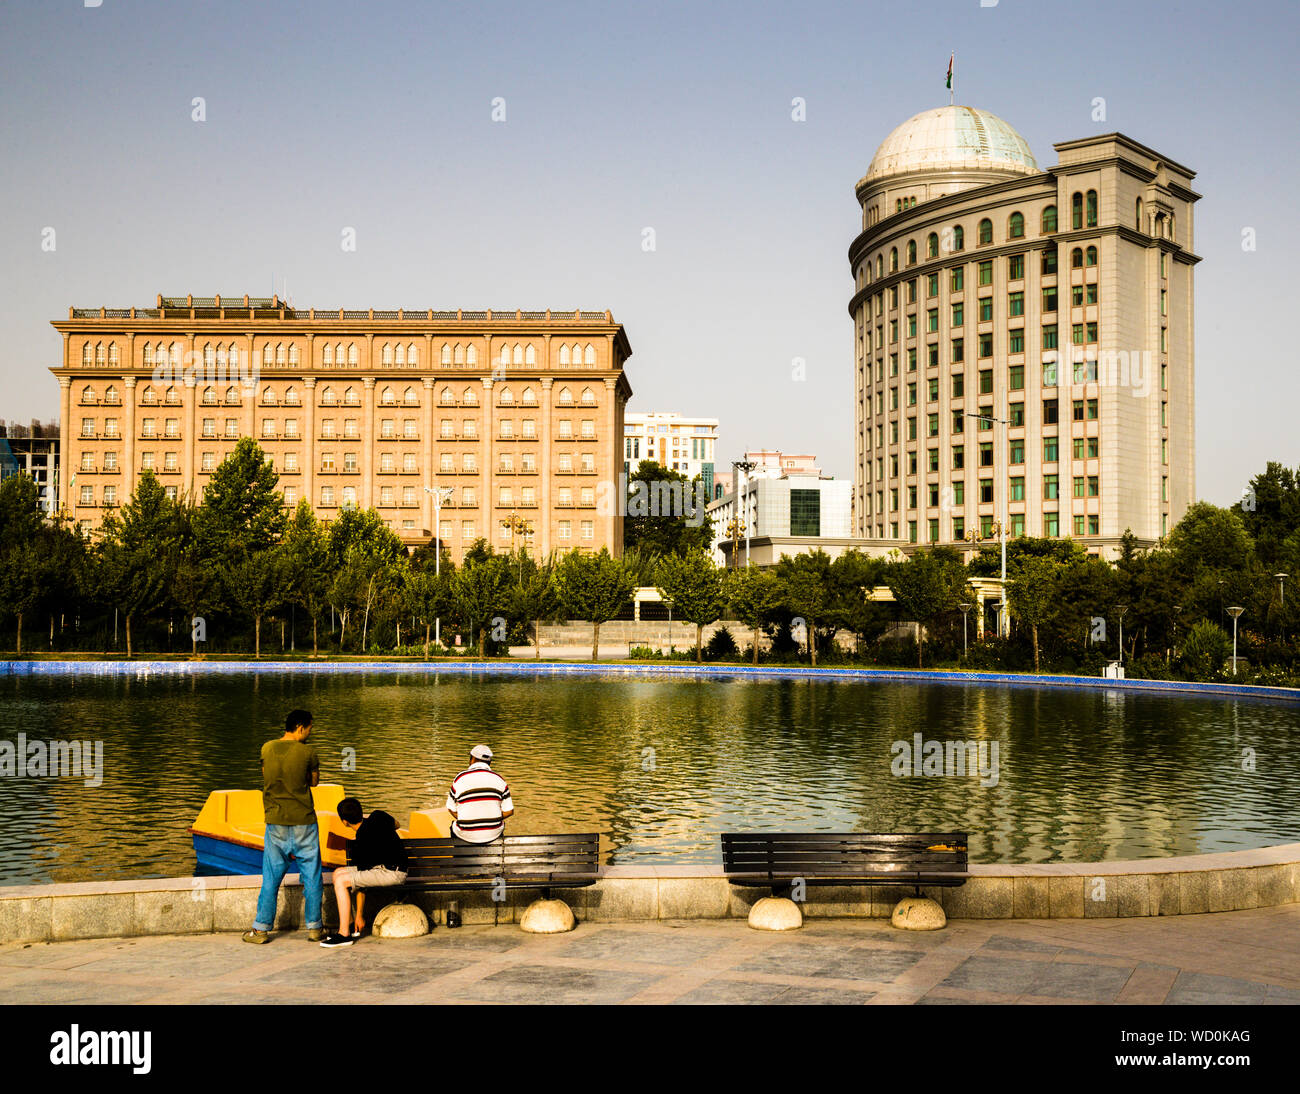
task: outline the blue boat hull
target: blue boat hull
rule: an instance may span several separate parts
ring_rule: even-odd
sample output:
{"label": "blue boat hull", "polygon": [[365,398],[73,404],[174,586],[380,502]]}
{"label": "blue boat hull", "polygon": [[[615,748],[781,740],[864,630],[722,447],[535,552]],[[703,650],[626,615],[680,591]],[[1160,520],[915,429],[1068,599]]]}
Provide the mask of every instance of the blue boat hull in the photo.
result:
{"label": "blue boat hull", "polygon": [[[260,848],[248,847],[209,836],[193,834],[192,838],[197,859],[199,875],[261,875],[263,853]],[[288,872],[295,874],[299,871],[291,860]]]}

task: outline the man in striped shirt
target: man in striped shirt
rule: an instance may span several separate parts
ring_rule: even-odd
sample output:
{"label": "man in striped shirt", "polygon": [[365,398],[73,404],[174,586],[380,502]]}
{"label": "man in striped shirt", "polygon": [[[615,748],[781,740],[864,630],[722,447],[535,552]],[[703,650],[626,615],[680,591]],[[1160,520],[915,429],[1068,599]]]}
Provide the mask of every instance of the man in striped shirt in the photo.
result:
{"label": "man in striped shirt", "polygon": [[452,835],[466,842],[477,844],[488,844],[503,834],[505,819],[513,814],[513,805],[508,785],[503,778],[491,769],[492,751],[485,745],[476,745],[471,751],[471,765],[454,778],[446,802],[446,809],[453,815]]}

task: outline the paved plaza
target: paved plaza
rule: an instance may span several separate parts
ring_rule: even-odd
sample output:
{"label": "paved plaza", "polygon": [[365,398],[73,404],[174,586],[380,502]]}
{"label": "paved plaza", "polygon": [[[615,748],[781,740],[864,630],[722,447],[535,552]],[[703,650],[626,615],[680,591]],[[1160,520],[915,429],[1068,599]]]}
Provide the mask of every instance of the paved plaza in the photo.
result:
{"label": "paved plaza", "polygon": [[1300,904],[1265,909],[1161,918],[1074,920],[959,920],[937,933],[902,933],[883,920],[814,920],[798,931],[775,935],[749,929],[743,922],[719,920],[581,925],[572,934],[533,937],[512,926],[437,927],[428,937],[403,941],[367,938],[350,948],[325,950],[298,932],[281,933],[268,946],[247,946],[236,933],[0,946],[0,996],[6,1003],[329,1004],[347,1000],[359,1003],[959,1004],[963,1003],[1300,1004]]}

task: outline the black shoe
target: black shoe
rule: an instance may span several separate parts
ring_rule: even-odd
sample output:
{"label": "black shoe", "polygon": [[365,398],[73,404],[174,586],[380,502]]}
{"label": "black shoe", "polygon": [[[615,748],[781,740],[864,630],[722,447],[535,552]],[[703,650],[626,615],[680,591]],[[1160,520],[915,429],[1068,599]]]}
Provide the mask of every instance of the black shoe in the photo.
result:
{"label": "black shoe", "polygon": [[318,944],[322,947],[330,948],[346,946],[351,946],[354,942],[353,936],[346,936],[338,934],[329,934]]}

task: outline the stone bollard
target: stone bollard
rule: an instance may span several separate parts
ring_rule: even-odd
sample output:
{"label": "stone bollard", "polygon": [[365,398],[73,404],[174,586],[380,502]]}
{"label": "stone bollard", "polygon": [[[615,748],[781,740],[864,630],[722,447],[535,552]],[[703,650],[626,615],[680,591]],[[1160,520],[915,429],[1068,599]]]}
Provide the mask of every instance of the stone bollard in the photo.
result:
{"label": "stone bollard", "polygon": [[375,917],[372,927],[373,934],[377,937],[390,939],[419,937],[428,934],[430,930],[429,921],[422,909],[410,903],[393,903],[382,908]]}
{"label": "stone bollard", "polygon": [[572,931],[576,926],[576,920],[572,911],[564,901],[556,899],[547,899],[539,898],[529,905],[520,921],[520,928],[528,933],[551,934]]}
{"label": "stone bollard", "polygon": [[795,901],[785,897],[768,896],[760,899],[752,907],[748,917],[748,924],[753,930],[782,931],[797,929],[802,926],[802,913]]}
{"label": "stone bollard", "polygon": [[946,915],[941,906],[933,899],[913,896],[901,899],[895,907],[891,916],[891,923],[895,928],[916,931],[925,931],[943,929],[946,925]]}

